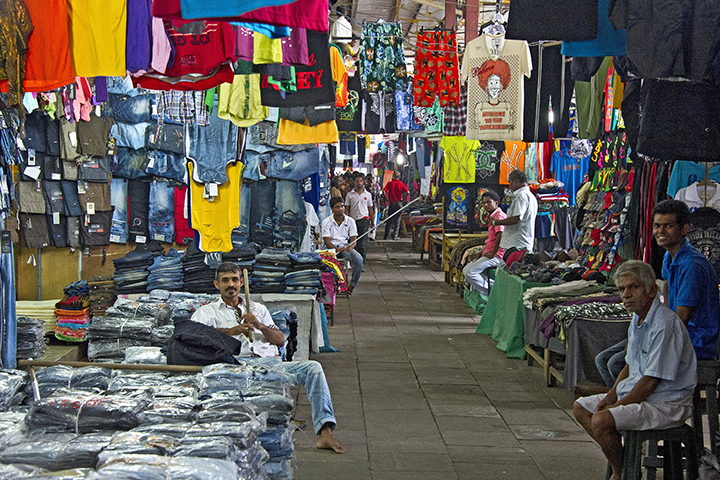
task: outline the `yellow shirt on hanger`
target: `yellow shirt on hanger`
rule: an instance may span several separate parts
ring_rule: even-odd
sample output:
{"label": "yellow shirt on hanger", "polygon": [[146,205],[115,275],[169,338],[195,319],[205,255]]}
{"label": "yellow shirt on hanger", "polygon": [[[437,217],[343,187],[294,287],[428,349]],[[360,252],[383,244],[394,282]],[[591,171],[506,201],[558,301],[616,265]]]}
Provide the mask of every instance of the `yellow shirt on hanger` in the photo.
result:
{"label": "yellow shirt on hanger", "polygon": [[240,198],[244,165],[239,161],[228,165],[226,169],[228,181],[217,186],[217,195],[210,199],[204,197],[207,185],[193,181],[193,162],[189,161],[188,165],[189,175],[188,186],[190,218],[192,228],[200,234],[200,249],[205,252],[229,252],[233,247],[231,240],[232,230],[240,225]]}
{"label": "yellow shirt on hanger", "polygon": [[251,75],[235,75],[232,84],[226,83],[220,84],[217,90],[218,94],[218,118],[229,120],[234,124],[242,128],[251,126],[265,119],[269,114],[269,108],[261,104],[260,81],[261,76],[256,74]]}
{"label": "yellow shirt on hanger", "polygon": [[271,39],[263,34],[255,31],[253,37],[254,41],[253,64],[261,64],[282,63],[283,59],[281,39]]}
{"label": "yellow shirt on hanger", "polygon": [[67,6],[70,35],[70,49],[74,68],[77,76],[82,77],[109,76],[126,76],[126,47],[127,13],[126,0],[68,0]]}

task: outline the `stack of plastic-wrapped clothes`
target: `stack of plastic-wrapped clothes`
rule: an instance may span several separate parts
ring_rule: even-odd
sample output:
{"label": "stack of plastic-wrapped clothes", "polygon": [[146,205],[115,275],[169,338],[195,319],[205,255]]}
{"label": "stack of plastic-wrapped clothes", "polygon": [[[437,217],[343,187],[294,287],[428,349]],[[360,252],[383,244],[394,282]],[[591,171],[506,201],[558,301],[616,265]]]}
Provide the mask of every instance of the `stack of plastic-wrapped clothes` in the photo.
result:
{"label": "stack of plastic-wrapped clothes", "polygon": [[312,252],[306,252],[304,253],[289,253],[288,255],[291,265],[284,277],[285,285],[285,293],[296,294],[305,294],[316,295],[322,288],[322,272],[326,269],[319,254]]}
{"label": "stack of plastic-wrapped clothes", "polygon": [[17,348],[16,359],[40,359],[46,349],[45,338],[45,323],[39,319],[24,317],[17,317]]}
{"label": "stack of plastic-wrapped clothes", "polygon": [[250,291],[253,293],[285,293],[285,275],[290,265],[290,260],[288,256],[290,252],[288,249],[267,247],[262,252],[256,256],[252,274],[250,278]]}
{"label": "stack of plastic-wrapped clothes", "polygon": [[289,378],[279,369],[260,364],[214,365],[204,368],[201,375],[181,373],[111,370],[94,367],[75,369],[67,367],[50,367],[38,371],[34,385],[23,372],[0,371],[0,410],[9,410],[0,413],[0,478],[32,477],[68,469],[82,469],[80,478],[94,479],[117,478],[181,478],[195,480],[284,480],[292,478],[291,459],[293,454],[292,431],[288,423],[293,404],[288,392]]}
{"label": "stack of plastic-wrapped clothes", "polygon": [[164,254],[164,249],[158,242],[151,242],[144,245],[138,245],[138,247],[124,256],[113,261],[115,269],[113,276],[116,284],[115,289],[118,295],[124,294],[143,293],[147,292],[149,270],[147,268],[154,264],[155,257]]}

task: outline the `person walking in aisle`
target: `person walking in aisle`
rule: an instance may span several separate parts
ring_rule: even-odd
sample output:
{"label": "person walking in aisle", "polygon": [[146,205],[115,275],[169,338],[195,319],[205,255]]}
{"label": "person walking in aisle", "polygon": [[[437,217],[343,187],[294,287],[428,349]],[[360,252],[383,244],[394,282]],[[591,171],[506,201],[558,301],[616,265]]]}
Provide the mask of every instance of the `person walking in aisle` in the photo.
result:
{"label": "person walking in aisle", "polygon": [[[396,171],[393,174],[393,180],[387,183],[383,190],[389,204],[388,216],[392,215],[403,207],[405,199],[409,197],[409,191],[406,185],[400,181],[400,172]],[[388,240],[392,233],[394,241],[398,239],[401,214],[388,221],[385,227],[384,240]]]}
{"label": "person walking in aisle", "polygon": [[[488,235],[483,249],[478,259],[469,262],[463,269],[463,274],[466,281],[473,288],[483,295],[487,296],[489,288],[489,280],[483,273],[486,269],[496,267],[502,263],[503,251],[500,247],[503,231],[505,227],[492,225],[488,229]],[[490,219],[498,220],[502,220],[506,218],[506,214],[499,208],[499,203],[500,199],[497,193],[491,190],[488,190],[482,193],[482,208],[490,215]]]}
{"label": "person walking in aisle", "polygon": [[364,263],[366,259],[366,248],[368,240],[368,235],[363,236],[370,228],[372,219],[375,215],[371,193],[364,188],[364,184],[365,176],[360,172],[355,172],[354,177],[354,182],[355,188],[348,193],[345,199],[345,204],[346,214],[355,220],[358,237],[362,237],[357,242],[356,250],[362,257]]}
{"label": "person walking in aisle", "polygon": [[375,214],[371,219],[371,233],[368,235],[371,240],[375,240],[376,230],[379,220],[380,215],[385,204],[382,202],[383,196],[381,187],[371,174],[366,175],[366,187],[371,193]]}
{"label": "person walking in aisle", "polygon": [[513,199],[507,213],[507,218],[502,220],[490,219],[490,226],[501,226],[505,227],[499,246],[504,250],[503,260],[507,261],[512,253],[525,249],[527,253],[533,253],[535,222],[538,206],[537,201],[527,184],[527,178],[523,170],[514,170],[508,176],[510,187],[514,194]]}
{"label": "person walking in aisle", "polygon": [[[244,280],[239,267],[231,262],[224,262],[217,266],[214,285],[220,292],[220,300],[204,305],[193,313],[191,320],[214,328],[234,337],[242,343],[240,356],[269,357],[279,357],[278,347],[284,345],[284,336],[274,323],[267,307],[257,302],[250,302],[249,309],[240,295]],[[293,385],[304,385],[311,407],[314,431],[318,436],[316,447],[320,449],[330,449],[341,454],[347,452],[333,433],[337,423],[326,378],[322,367],[316,360],[280,362],[279,367],[292,379]]]}
{"label": "person walking in aisle", "polygon": [[326,248],[335,250],[337,257],[349,261],[352,268],[352,275],[348,291],[350,295],[359,282],[363,266],[363,258],[355,249],[357,234],[357,228],[354,219],[345,214],[345,206],[342,197],[335,197],[330,200],[330,206],[333,214],[322,221],[322,231],[323,241]]}

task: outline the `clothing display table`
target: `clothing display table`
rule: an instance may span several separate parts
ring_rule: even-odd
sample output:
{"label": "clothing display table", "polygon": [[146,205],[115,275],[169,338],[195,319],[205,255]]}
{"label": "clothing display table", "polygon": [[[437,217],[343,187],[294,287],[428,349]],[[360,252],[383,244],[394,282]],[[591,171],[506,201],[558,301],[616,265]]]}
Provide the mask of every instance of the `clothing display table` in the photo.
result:
{"label": "clothing display table", "polygon": [[460,241],[472,238],[479,238],[483,239],[487,238],[487,233],[468,234],[470,233],[443,233],[442,258],[442,262],[444,273],[445,282],[452,286],[456,286],[456,291],[459,291],[458,286],[462,284],[463,278],[461,267],[455,268],[451,265],[451,256],[453,249],[457,246]]}
{"label": "clothing display table", "polygon": [[429,233],[429,247],[428,252],[429,262],[431,266],[438,269],[442,269],[442,257],[443,233]]}
{"label": "clothing display table", "polygon": [[523,292],[530,288],[550,285],[543,283],[536,283],[526,282],[516,276],[511,275],[502,270],[497,270],[495,282],[489,296],[487,304],[475,333],[492,335],[492,339],[498,342],[497,348],[506,352],[509,358],[525,359],[525,308],[523,304]]}

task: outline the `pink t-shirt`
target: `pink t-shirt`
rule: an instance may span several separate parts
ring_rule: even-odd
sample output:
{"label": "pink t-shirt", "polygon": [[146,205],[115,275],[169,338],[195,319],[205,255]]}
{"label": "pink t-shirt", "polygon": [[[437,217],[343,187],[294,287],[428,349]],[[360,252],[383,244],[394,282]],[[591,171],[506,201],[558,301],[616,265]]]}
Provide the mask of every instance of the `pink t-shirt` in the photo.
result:
{"label": "pink t-shirt", "polygon": [[[488,237],[485,243],[485,246],[482,252],[482,254],[488,253],[494,250],[497,239],[497,234],[504,231],[504,226],[494,226],[490,225],[488,228]],[[507,215],[498,207],[490,216],[491,219],[499,220],[503,220],[507,218]],[[504,248],[499,248],[496,256],[502,258],[504,254]]]}

